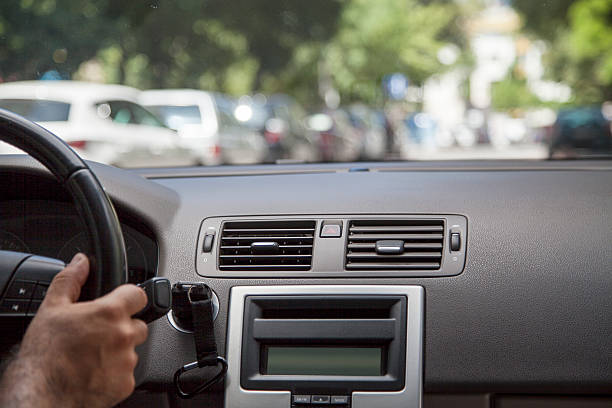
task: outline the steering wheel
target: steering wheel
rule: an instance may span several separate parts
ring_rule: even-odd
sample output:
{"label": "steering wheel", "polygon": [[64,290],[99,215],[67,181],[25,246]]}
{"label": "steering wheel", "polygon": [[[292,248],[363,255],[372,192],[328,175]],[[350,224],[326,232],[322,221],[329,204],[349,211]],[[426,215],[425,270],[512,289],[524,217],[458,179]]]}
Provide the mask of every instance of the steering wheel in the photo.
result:
{"label": "steering wheel", "polygon": [[[117,215],[111,202],[95,175],[84,161],[66,143],[44,128],[14,113],[0,109],[0,140],[24,151],[41,163],[46,169],[50,171],[71,196],[80,217],[87,231],[93,253],[87,254],[91,265],[89,277],[82,291],[81,299],[92,299],[106,294],[127,281],[127,263],[124,241]],[[21,276],[25,279],[46,282],[50,282],[53,275],[63,268],[63,262],[37,256],[9,251],[0,251],[0,293],[5,284]]]}

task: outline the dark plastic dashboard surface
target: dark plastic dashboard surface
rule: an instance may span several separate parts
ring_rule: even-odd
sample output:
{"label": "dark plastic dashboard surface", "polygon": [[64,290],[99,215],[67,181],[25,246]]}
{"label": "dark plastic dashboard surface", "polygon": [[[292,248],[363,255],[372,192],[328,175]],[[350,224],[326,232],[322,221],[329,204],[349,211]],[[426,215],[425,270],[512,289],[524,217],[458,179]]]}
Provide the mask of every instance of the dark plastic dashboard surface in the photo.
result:
{"label": "dark plastic dashboard surface", "polygon": [[[609,250],[612,237],[612,164],[603,162],[504,162],[355,164],[371,171],[348,172],[349,165],[311,165],[246,167],[215,169],[144,170],[128,172],[97,165],[92,167],[116,204],[149,225],[159,241],[159,275],[178,280],[204,279],[220,297],[220,312],[214,326],[220,352],[224,353],[228,298],[232,285],[350,284],[421,285],[425,288],[425,327],[424,392],[463,392],[612,394],[612,257]],[[196,273],[195,247],[201,222],[205,217],[256,216],[289,216],[304,214],[461,214],[467,217],[469,245],[464,272],[457,276],[436,278],[278,278],[201,278]],[[194,359],[192,338],[173,329],[164,319],[150,326],[150,339],[143,348],[144,359],[140,368],[143,387],[169,386],[174,369]],[[43,174],[31,160],[18,157],[3,160],[0,169]],[[147,181],[138,174],[155,179]]]}

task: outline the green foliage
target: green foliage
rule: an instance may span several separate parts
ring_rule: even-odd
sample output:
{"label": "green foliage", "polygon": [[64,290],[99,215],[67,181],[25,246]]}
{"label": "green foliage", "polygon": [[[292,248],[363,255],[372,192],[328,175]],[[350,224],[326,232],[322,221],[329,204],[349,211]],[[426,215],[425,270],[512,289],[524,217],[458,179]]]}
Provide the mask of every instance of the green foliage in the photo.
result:
{"label": "green foliage", "polygon": [[426,78],[443,69],[437,58],[437,52],[444,43],[441,39],[442,30],[448,26],[455,16],[455,8],[439,4],[422,4],[415,0],[378,0],[374,2],[367,0],[353,0],[346,6],[340,18],[340,26],[337,35],[324,50],[324,60],[330,72],[337,88],[345,99],[356,99],[373,102],[380,91],[381,81],[384,75],[394,72],[404,73],[414,83],[421,84]]}
{"label": "green foliage", "polygon": [[[45,71],[56,70],[66,78],[92,78],[144,88],[191,87],[240,94],[259,91],[291,93],[307,105],[320,103],[319,86],[338,89],[344,102],[355,100],[376,103],[382,99],[381,80],[387,73],[403,72],[413,84],[421,84],[430,76],[444,70],[437,57],[438,50],[450,41],[464,50],[458,64],[468,65],[469,49],[461,22],[484,4],[481,0],[154,0],[145,1],[105,0],[1,0],[0,5],[0,81],[38,79]],[[572,85],[578,103],[590,103],[612,98],[612,0],[515,0],[511,3],[522,15],[526,30],[534,37],[546,39],[550,45],[545,64],[548,78]],[[493,99],[497,107],[509,106],[511,101],[519,104],[532,103],[531,96],[521,81],[510,79],[494,86]]]}
{"label": "green foliage", "polygon": [[550,41],[549,51],[545,59],[545,65],[548,69],[547,76],[552,79],[566,83],[572,87],[575,97],[573,103],[580,104],[600,103],[612,99],[612,0],[564,0],[546,1],[517,0],[512,4],[523,13],[527,30]]}
{"label": "green foliage", "polygon": [[576,0],[545,0],[541,1],[527,0],[514,0],[512,3],[513,7],[519,11],[523,18],[527,30],[539,37],[552,41],[557,38],[560,30],[569,25],[568,10]]}
{"label": "green foliage", "polygon": [[492,84],[491,95],[492,99],[491,104],[494,109],[498,111],[508,111],[513,109],[534,107],[542,104],[537,97],[531,93],[525,80],[518,79],[512,76],[502,81],[498,82]]}
{"label": "green foliage", "polygon": [[[71,75],[83,61],[95,56],[97,52],[115,31],[115,23],[99,13],[100,9],[86,0],[1,0],[0,5],[0,80],[35,79],[47,70],[55,70],[67,76]],[[106,2],[100,1],[102,8]]]}
{"label": "green foliage", "polygon": [[570,10],[571,28],[570,43],[573,60],[578,64],[587,64],[591,66],[595,79],[602,87],[601,93],[603,97],[612,98],[612,0],[582,0],[575,3]]}

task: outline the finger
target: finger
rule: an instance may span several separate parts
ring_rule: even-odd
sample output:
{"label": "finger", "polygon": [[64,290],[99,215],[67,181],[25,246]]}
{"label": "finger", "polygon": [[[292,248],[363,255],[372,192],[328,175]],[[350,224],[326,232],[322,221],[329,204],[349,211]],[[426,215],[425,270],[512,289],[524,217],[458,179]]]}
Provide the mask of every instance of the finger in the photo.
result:
{"label": "finger", "polygon": [[87,279],[89,272],[89,262],[87,257],[81,253],[77,253],[68,265],[54,277],[49,287],[44,301],[47,303],[73,303],[77,301],[80,295],[82,286]]}
{"label": "finger", "polygon": [[139,345],[145,342],[148,336],[148,328],[147,324],[143,321],[139,319],[132,319],[132,324],[135,332],[134,339],[134,344]]}
{"label": "finger", "polygon": [[110,302],[118,306],[129,316],[130,316],[142,310],[147,304],[147,296],[143,289],[137,286],[130,284],[126,284],[118,287],[108,294],[102,297],[101,300],[105,302]]}

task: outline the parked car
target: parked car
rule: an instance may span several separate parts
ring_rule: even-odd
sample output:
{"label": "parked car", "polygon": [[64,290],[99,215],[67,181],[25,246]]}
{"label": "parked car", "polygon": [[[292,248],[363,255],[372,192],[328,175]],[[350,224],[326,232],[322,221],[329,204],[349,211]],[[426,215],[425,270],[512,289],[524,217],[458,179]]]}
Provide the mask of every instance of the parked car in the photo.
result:
{"label": "parked car", "polygon": [[211,93],[196,90],[182,89],[174,89],[170,90],[150,90],[140,93],[139,101],[148,109],[159,117],[168,127],[177,131],[180,138],[181,145],[191,150],[201,165],[218,165],[223,163],[219,127],[219,121],[214,99]]}
{"label": "parked car", "polygon": [[57,135],[65,141],[85,159],[123,167],[186,165],[196,163],[189,150],[179,146],[177,134],[163,125],[157,117],[137,103],[139,90],[125,86],[100,84],[70,81],[25,81],[0,84],[0,108],[7,109],[38,123]]}
{"label": "parked car", "polygon": [[318,132],[318,144],[322,161],[355,161],[360,159],[363,151],[363,133],[351,123],[351,119],[348,113],[342,109],[333,109],[312,115],[308,118],[307,122],[309,129]]}
{"label": "parked car", "polygon": [[292,97],[282,94],[268,96],[260,95],[255,97],[245,96],[239,99],[234,109],[234,116],[245,125],[263,135],[268,145],[269,153],[266,162],[274,162],[286,160],[304,162],[311,162],[318,161],[320,157],[317,142],[318,135],[306,127],[304,122],[307,115],[303,108]]}
{"label": "parked car", "polygon": [[170,89],[166,90],[150,90],[142,92],[140,96],[141,103],[160,117],[165,124],[179,133],[181,146],[190,149],[200,164],[207,165],[232,164],[253,164],[262,162],[267,154],[267,149],[262,137],[241,124],[234,118],[233,109],[235,103],[229,97],[204,91],[188,89]]}
{"label": "parked car", "polygon": [[557,119],[553,127],[549,151],[550,158],[568,158],[586,155],[609,154],[612,152],[612,136],[610,123],[603,115],[601,108],[597,107],[583,107],[563,110],[558,113]]}
{"label": "parked car", "polygon": [[362,146],[361,150],[360,159],[365,160],[383,160],[385,156],[386,144],[386,139],[385,118],[383,112],[378,112],[362,104],[354,104],[347,108],[347,112],[353,126],[357,128],[361,133]]}

